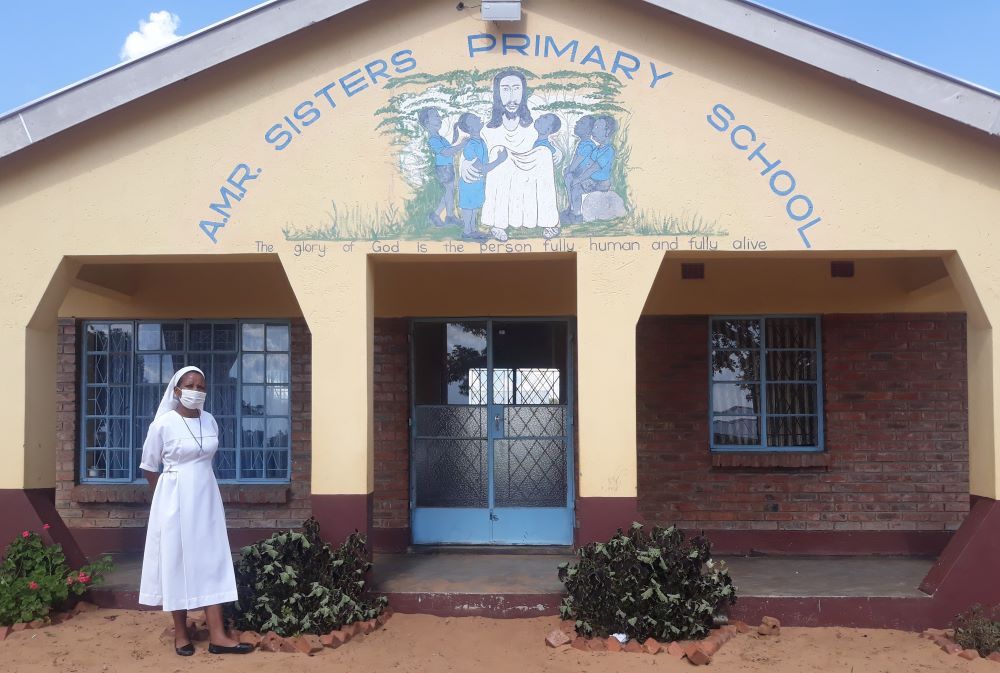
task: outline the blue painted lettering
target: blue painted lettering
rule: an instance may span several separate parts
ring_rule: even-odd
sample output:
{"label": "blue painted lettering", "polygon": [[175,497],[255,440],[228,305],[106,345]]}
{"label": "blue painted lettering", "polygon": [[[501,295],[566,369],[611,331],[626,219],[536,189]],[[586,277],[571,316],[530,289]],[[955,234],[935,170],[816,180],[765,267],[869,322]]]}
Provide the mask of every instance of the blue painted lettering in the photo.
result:
{"label": "blue painted lettering", "polygon": [[367,64],[366,63],[365,69],[373,84],[377,85],[379,76],[389,80],[391,79],[391,75],[387,74],[388,68],[388,63],[382,59],[378,59]]}
{"label": "blue painted lettering", "polygon": [[[786,196],[792,193],[795,189],[796,185],[796,181],[793,175],[786,170],[783,169],[775,172],[771,177],[769,182],[772,192],[779,196]],[[780,189],[777,185],[778,179],[783,176],[786,178],[788,184],[786,189]]]}
{"label": "blue painted lettering", "polygon": [[581,66],[590,63],[595,63],[603,70],[607,70],[602,52],[599,46],[595,45],[585,56],[580,62]]}
{"label": "blue painted lettering", "polygon": [[754,158],[758,158],[765,166],[764,170],[761,171],[760,175],[764,176],[765,175],[776,167],[781,164],[781,160],[779,160],[772,162],[765,158],[761,152],[766,147],[766,143],[762,143],[748,155],[748,161],[752,161]]}
{"label": "blue painted lettering", "polygon": [[[729,122],[735,120],[735,114],[728,108],[721,104],[716,104],[712,109],[712,113],[706,117],[710,125],[721,133],[729,128]],[[717,121],[713,121],[713,114],[714,116]]]}
{"label": "blue painted lettering", "polygon": [[[474,57],[476,53],[492,51],[496,47],[497,41],[492,34],[482,34],[468,35],[467,40],[469,56]],[[475,42],[485,43],[485,46],[477,46]]]}
{"label": "blue painted lettering", "polygon": [[294,108],[293,113],[294,118],[301,122],[305,128],[316,122],[320,117],[320,111],[317,109],[312,101],[306,100]]}
{"label": "blue painted lettering", "polygon": [[270,144],[274,145],[274,149],[278,151],[285,149],[292,141],[293,137],[291,133],[283,128],[282,124],[275,124],[266,131],[264,136],[266,141]]}
{"label": "blue painted lettering", "polygon": [[336,103],[333,99],[329,91],[337,85],[336,82],[331,82],[321,89],[313,93],[314,97],[318,97],[322,95],[327,101],[331,108],[336,108]]}
{"label": "blue painted lettering", "polygon": [[338,80],[341,86],[349,98],[369,87],[362,74],[360,69],[356,69]]}
{"label": "blue painted lettering", "polygon": [[[749,144],[740,144],[736,137],[738,132],[745,131],[749,134],[749,142],[755,142],[757,138],[756,133],[751,127],[742,124],[734,127],[730,134],[730,141],[734,147],[741,150],[745,150],[749,149]],[[709,118],[710,124],[711,122],[711,118]]]}
{"label": "blue painted lettering", "polygon": [[557,45],[554,39],[550,36],[546,36],[544,43],[544,55],[547,59],[550,55],[550,48],[557,58],[562,57],[565,53],[570,52],[570,61],[575,62],[576,57],[579,46],[578,40],[570,40],[561,50]]}
{"label": "blue painted lettering", "polygon": [[[530,36],[523,34],[505,34],[502,35],[502,55],[506,56],[509,51],[515,51],[525,56],[529,55],[527,50],[531,42]],[[515,45],[515,41],[521,43]]]}
{"label": "blue painted lettering", "polygon": [[[633,80],[633,73],[637,72],[641,66],[640,60],[635,56],[621,50],[618,50],[616,54],[613,64],[610,71],[613,74],[620,70],[629,80]],[[626,58],[632,63],[627,68],[623,63]]]}
{"label": "blue painted lettering", "polygon": [[669,77],[673,75],[673,71],[658,72],[655,62],[650,61],[650,66],[652,74],[652,79],[650,84],[650,88],[655,88],[658,82],[663,79]]}
{"label": "blue painted lettering", "polygon": [[390,61],[395,68],[397,74],[402,74],[411,71],[417,67],[417,62],[413,55],[412,49],[404,49],[391,54]]}
{"label": "blue painted lettering", "polygon": [[[785,168],[774,170],[783,163],[781,159],[771,161],[762,153],[767,146],[767,142],[761,142],[747,154],[747,161],[759,160],[765,166],[760,172],[761,176],[769,176],[768,183],[771,192],[784,199],[784,211],[793,222],[802,222],[813,216],[815,210],[813,201],[809,196],[796,192],[798,182],[792,172]],[[736,124],[729,134],[729,143],[738,150],[746,152],[758,140],[757,132],[748,124]],[[717,131],[726,132],[737,117],[731,109],[720,103],[713,106],[710,113],[706,118],[710,126]],[[813,247],[805,231],[822,221],[822,217],[816,217],[808,222],[797,227],[796,231],[807,249]],[[734,244],[734,249],[743,249],[742,243],[738,246]]]}

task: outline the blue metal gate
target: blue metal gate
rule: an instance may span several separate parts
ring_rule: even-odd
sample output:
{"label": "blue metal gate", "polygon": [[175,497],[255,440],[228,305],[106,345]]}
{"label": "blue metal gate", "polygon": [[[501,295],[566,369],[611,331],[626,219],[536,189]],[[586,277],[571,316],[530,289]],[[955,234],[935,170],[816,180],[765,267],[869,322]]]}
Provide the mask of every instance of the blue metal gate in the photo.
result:
{"label": "blue metal gate", "polygon": [[543,319],[414,320],[411,333],[412,391],[411,432],[411,527],[414,544],[572,544],[573,532],[572,330],[568,320]]}

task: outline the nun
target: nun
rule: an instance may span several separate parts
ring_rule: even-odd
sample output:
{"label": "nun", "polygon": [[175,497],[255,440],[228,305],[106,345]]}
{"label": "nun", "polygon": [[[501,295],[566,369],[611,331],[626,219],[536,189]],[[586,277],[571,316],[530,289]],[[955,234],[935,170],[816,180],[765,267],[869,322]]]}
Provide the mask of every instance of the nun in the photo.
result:
{"label": "nun", "polygon": [[226,633],[221,604],[237,600],[237,590],[221,494],[213,472],[213,457],[219,445],[218,426],[212,415],[203,410],[206,397],[206,380],[202,370],[188,365],[173,375],[151,424],[143,447],[140,466],[153,489],[142,567],[139,604],[159,607],[172,613],[176,654],[188,657],[195,652],[187,631],[187,610],[203,607],[210,634],[209,652],[215,654],[243,654],[252,651],[252,645],[238,643]]}

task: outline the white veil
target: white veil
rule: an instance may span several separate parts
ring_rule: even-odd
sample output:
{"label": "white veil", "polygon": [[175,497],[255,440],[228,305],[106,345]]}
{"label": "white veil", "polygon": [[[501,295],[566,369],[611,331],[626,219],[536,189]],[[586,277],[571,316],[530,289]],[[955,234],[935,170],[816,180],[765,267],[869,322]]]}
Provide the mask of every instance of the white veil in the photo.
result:
{"label": "white veil", "polygon": [[155,414],[155,418],[159,418],[160,416],[176,409],[179,403],[178,399],[174,397],[173,392],[179,381],[185,374],[193,371],[199,373],[204,377],[204,373],[198,367],[192,366],[186,366],[177,371],[172,377],[164,393],[164,395]]}

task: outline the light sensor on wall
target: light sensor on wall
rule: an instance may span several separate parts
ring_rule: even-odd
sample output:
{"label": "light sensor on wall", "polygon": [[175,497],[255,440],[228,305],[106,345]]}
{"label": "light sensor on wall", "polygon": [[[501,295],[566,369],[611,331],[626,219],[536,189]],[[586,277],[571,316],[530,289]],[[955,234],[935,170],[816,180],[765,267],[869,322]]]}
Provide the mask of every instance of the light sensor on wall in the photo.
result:
{"label": "light sensor on wall", "polygon": [[[482,0],[481,5],[481,18],[485,21],[521,21],[521,0]],[[459,3],[460,9],[463,3]]]}

